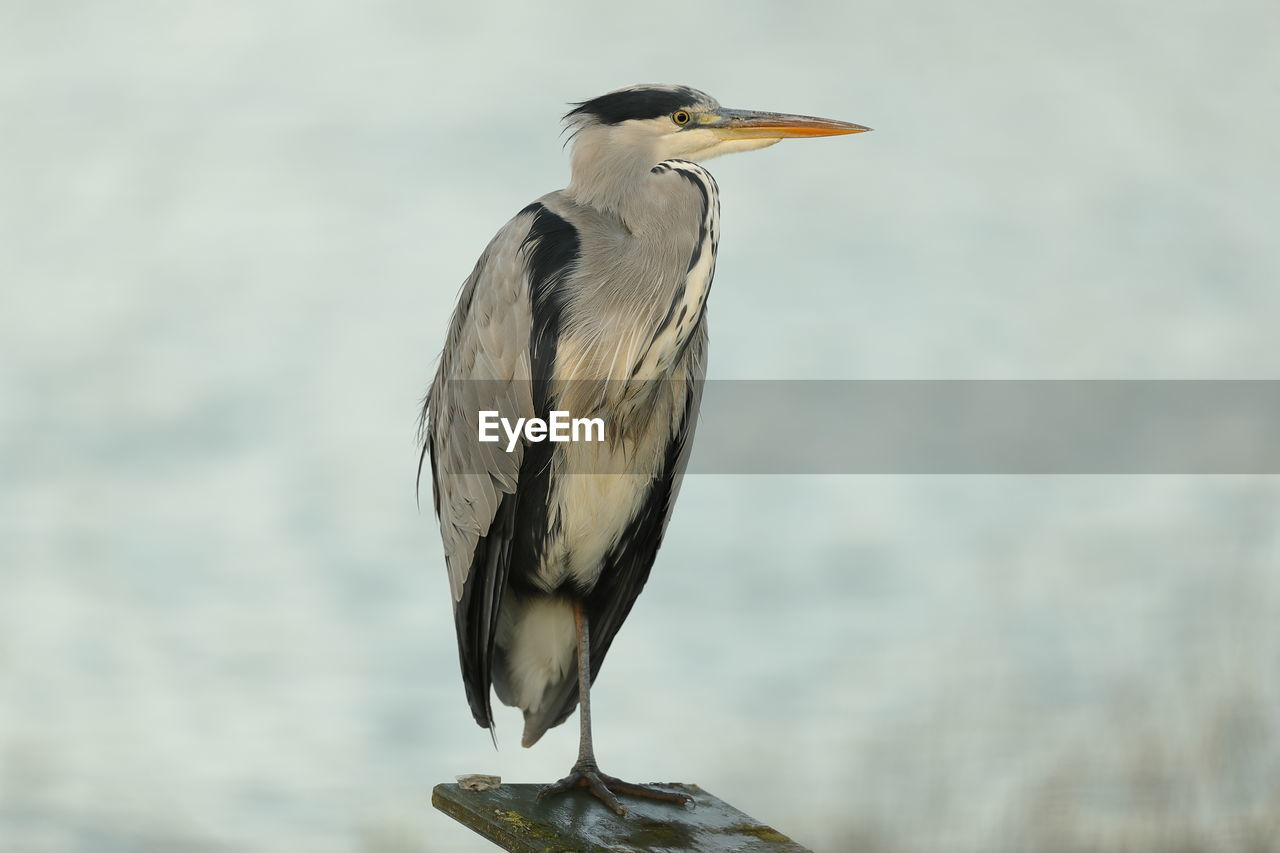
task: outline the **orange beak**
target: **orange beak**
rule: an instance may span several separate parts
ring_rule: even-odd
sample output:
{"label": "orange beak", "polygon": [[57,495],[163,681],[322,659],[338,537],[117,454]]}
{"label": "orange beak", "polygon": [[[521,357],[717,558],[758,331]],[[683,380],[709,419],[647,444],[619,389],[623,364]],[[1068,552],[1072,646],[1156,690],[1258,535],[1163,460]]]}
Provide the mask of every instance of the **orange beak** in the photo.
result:
{"label": "orange beak", "polygon": [[818,137],[850,134],[868,131],[872,128],[846,122],[809,116],[745,110],[721,109],[716,112],[723,120],[705,125],[727,139],[768,138],[772,139]]}

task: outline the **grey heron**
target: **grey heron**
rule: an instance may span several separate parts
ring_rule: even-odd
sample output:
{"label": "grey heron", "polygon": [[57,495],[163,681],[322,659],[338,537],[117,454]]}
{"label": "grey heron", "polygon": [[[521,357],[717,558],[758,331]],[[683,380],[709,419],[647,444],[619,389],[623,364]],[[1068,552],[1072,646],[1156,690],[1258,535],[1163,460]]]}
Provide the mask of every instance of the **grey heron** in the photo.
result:
{"label": "grey heron", "polygon": [[[580,709],[580,752],[569,776],[543,790],[544,795],[582,786],[621,815],[617,794],[684,802],[685,796],[618,780],[599,771],[592,746],[589,690],[624,619],[646,582],[664,534],[689,456],[705,371],[707,345],[706,308],[720,235],[717,182],[696,160],[771,146],[783,138],[840,135],[869,130],[861,125],[800,115],[728,109],[703,92],[684,86],[648,84],[623,88],[577,104],[564,118],[573,134],[570,184],[531,203],[502,228],[485,249],[462,289],[422,415],[422,461],[430,459],[435,509],[444,545],[465,692],[476,723],[494,732],[491,689],[503,703],[523,710],[525,748]],[[535,443],[526,437],[509,449],[478,441],[480,412],[503,412],[526,418],[572,408],[604,416],[609,437],[603,443]]]}

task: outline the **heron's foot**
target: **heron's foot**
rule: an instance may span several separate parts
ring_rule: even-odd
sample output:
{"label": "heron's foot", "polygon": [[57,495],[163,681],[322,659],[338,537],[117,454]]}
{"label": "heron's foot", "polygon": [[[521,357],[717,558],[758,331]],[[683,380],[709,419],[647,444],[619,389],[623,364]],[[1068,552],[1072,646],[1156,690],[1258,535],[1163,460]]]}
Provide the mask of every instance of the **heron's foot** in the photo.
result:
{"label": "heron's foot", "polygon": [[627,809],[619,803],[616,795],[632,796],[686,805],[692,803],[692,798],[685,794],[667,791],[655,787],[626,782],[600,772],[593,761],[579,761],[572,769],[568,776],[543,788],[539,793],[540,797],[562,793],[578,787],[585,787],[598,799],[620,816],[627,815]]}

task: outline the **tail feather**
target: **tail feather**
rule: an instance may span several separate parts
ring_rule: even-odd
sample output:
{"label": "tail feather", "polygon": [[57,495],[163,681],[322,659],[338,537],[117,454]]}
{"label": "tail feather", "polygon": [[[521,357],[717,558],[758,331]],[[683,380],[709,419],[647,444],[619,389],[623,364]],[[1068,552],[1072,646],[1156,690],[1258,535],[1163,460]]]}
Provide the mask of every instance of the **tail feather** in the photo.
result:
{"label": "tail feather", "polygon": [[[544,693],[542,704],[536,710],[524,710],[524,727],[521,745],[526,748],[533,746],[549,729],[559,725],[569,718],[578,705],[578,689],[576,671],[562,678]],[[572,669],[576,670],[577,655],[575,650]]]}
{"label": "tail feather", "polygon": [[577,639],[570,600],[562,596],[537,593],[519,597],[509,592],[504,604],[495,647],[492,683],[498,699],[506,705],[518,707],[524,712],[525,726],[522,744],[530,747],[550,728],[563,722],[572,712],[577,703],[576,654]]}

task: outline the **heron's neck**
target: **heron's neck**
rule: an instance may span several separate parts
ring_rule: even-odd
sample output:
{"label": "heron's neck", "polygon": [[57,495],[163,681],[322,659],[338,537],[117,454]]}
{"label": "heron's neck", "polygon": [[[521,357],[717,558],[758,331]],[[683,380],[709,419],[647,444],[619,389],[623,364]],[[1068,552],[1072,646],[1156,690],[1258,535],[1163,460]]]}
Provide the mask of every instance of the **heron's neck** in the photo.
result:
{"label": "heron's neck", "polygon": [[572,176],[567,191],[577,202],[617,216],[634,232],[645,231],[656,214],[653,193],[652,169],[656,162],[642,139],[633,144],[626,144],[603,133],[584,132],[575,142],[571,160]]}

